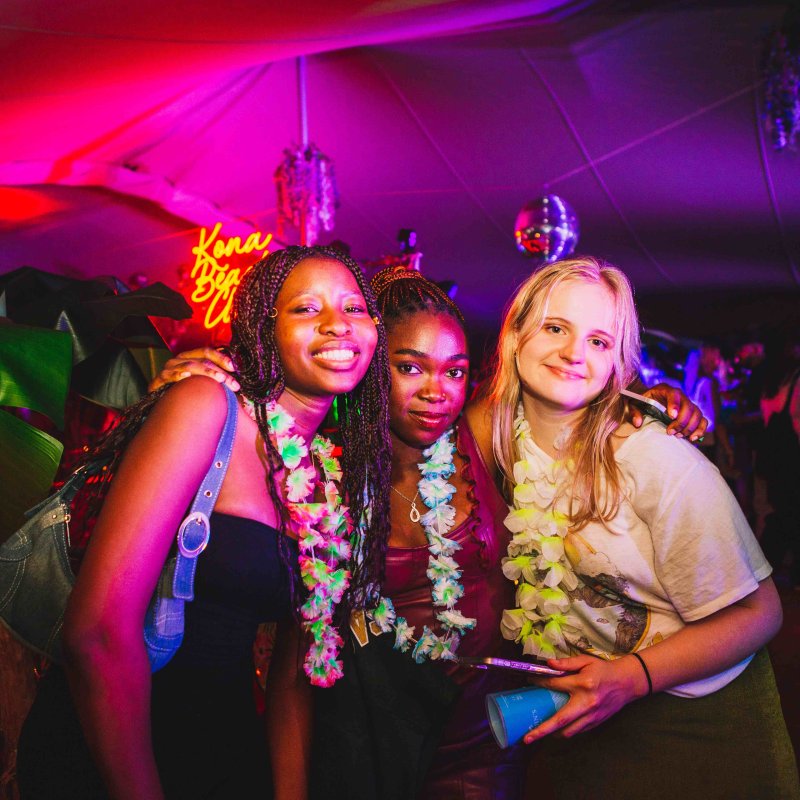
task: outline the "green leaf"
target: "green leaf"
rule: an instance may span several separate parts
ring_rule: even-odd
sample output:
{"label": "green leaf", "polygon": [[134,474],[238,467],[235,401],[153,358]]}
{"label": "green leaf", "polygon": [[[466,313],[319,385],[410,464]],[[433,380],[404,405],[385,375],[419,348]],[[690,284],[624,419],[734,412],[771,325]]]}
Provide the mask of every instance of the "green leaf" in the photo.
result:
{"label": "green leaf", "polygon": [[0,406],[27,408],[46,415],[61,430],[64,426],[64,409],[72,366],[72,343],[70,334],[8,323],[0,325]]}
{"label": "green leaf", "polygon": [[160,372],[167,360],[172,357],[172,353],[166,348],[144,347],[132,347],[128,350],[135,360],[148,383],[150,383]]}
{"label": "green leaf", "polygon": [[24,521],[24,512],[47,496],[63,452],[63,445],[52,437],[4,411],[0,411],[0,474],[4,476],[0,486],[0,543],[21,526]]}

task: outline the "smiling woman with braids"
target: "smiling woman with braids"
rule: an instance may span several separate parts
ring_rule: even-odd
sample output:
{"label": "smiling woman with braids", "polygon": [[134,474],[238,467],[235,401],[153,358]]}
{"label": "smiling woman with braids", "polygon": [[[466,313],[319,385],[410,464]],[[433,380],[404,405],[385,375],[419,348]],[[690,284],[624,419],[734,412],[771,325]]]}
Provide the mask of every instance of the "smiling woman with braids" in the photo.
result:
{"label": "smiling woman with braids", "polygon": [[[315,692],[313,796],[354,800],[373,798],[519,798],[523,774],[521,747],[501,752],[491,738],[483,706],[486,693],[503,687],[506,680],[496,674],[456,668],[451,655],[500,655],[507,646],[498,627],[502,611],[514,604],[514,588],[503,576],[500,565],[510,536],[502,523],[509,510],[495,483],[496,466],[482,455],[467,421],[460,416],[467,396],[469,363],[463,317],[457,306],[437,285],[412,270],[389,268],[371,281],[387,333],[391,377],[390,422],[392,448],[391,528],[380,601],[365,613],[353,614],[353,646],[343,650],[344,678],[332,688]],[[225,357],[209,349],[182,354],[168,363],[160,378],[171,381],[195,370],[237,384],[218,368],[228,366]],[[683,404],[675,427],[693,430],[701,419],[690,404]],[[661,396],[677,409],[678,393]]]}
{"label": "smiling woman with braids", "polygon": [[[173,661],[151,676],[142,634],[145,611],[180,522],[211,461],[226,414],[226,397],[217,383],[201,376],[153,393],[134,406],[88,457],[111,456],[109,485],[68,606],[64,634],[67,678],[74,703],[73,710],[62,671],[54,669],[43,680],[20,745],[19,774],[23,798],[230,798],[271,795],[268,765],[272,759],[276,797],[299,798],[305,794],[308,684],[329,685],[340,676],[338,633],[309,603],[325,589],[333,599],[347,584],[342,572],[336,590],[317,578],[307,536],[322,530],[319,500],[326,500],[325,526],[335,513],[342,538],[352,531],[343,501],[357,521],[369,505],[369,526],[354,559],[344,613],[380,580],[388,525],[389,455],[387,420],[388,382],[385,337],[371,292],[354,261],[329,249],[292,247],[268,256],[246,274],[235,299],[230,352],[241,387],[236,433],[229,467],[212,518],[212,538],[197,564],[194,601],[186,604],[185,638]],[[279,622],[267,703],[268,756],[252,698],[252,644],[258,622],[269,619]],[[340,470],[329,442],[315,435],[335,396],[340,398],[340,433],[344,446]],[[315,621],[310,641],[300,641],[292,613],[303,600],[302,619]],[[345,559],[350,547],[345,537],[339,546]],[[299,591],[299,572],[308,591]]]}

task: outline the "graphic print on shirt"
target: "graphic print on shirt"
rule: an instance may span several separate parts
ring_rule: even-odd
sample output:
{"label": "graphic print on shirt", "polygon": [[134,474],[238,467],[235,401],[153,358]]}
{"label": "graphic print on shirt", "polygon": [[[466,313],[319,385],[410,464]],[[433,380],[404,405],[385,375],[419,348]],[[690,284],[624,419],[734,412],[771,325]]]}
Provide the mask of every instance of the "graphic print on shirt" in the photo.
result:
{"label": "graphic print on shirt", "polygon": [[[582,651],[603,657],[609,654],[622,654],[631,652],[640,647],[648,633],[650,625],[650,612],[646,606],[631,599],[629,595],[629,582],[620,573],[605,553],[595,550],[580,533],[569,532],[565,538],[565,551],[579,582],[578,586],[569,593],[572,604],[572,611],[588,623],[577,641],[570,642]],[[590,631],[594,633],[590,639],[586,634]]]}

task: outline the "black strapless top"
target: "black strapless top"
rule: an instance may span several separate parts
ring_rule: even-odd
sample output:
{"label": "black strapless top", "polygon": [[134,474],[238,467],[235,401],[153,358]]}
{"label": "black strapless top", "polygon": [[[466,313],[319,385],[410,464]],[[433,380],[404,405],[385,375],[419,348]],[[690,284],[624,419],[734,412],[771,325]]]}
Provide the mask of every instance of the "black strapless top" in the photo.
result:
{"label": "black strapless top", "polygon": [[[151,719],[153,747],[167,800],[222,800],[250,796],[255,786],[260,796],[270,798],[271,781],[263,728],[254,700],[254,666],[252,649],[258,623],[284,619],[290,615],[288,571],[278,552],[279,531],[258,521],[215,512],[211,517],[211,537],[207,548],[198,558],[193,601],[186,603],[184,642],[171,662],[152,676]],[[63,672],[55,667],[41,682],[20,746],[19,773],[30,797],[66,797],[106,798],[80,729]],[[290,568],[296,569],[297,544],[289,539],[291,551]]]}
{"label": "black strapless top", "polygon": [[[242,661],[252,662],[252,647],[258,623],[285,619],[291,614],[288,571],[278,551],[279,531],[271,526],[251,519],[216,512],[211,515],[211,536],[207,548],[198,558],[194,587],[195,599],[185,605],[185,629],[183,645],[166,669],[188,668],[221,669],[241,667]],[[290,568],[297,568],[297,543],[289,538],[291,557]]]}
{"label": "black strapless top", "polygon": [[[250,519],[214,512],[211,517],[211,539],[205,551],[199,556],[194,586],[195,600],[186,604],[184,641],[172,661],[153,675],[151,713],[154,751],[167,798],[230,798],[247,796],[255,786],[270,798],[269,760],[264,743],[263,723],[258,717],[254,700],[254,671],[253,646],[258,623],[285,619],[291,615],[288,570],[278,553],[279,531],[270,526]],[[297,568],[297,544],[290,539],[290,568]],[[214,754],[211,759],[204,759],[202,753]]]}

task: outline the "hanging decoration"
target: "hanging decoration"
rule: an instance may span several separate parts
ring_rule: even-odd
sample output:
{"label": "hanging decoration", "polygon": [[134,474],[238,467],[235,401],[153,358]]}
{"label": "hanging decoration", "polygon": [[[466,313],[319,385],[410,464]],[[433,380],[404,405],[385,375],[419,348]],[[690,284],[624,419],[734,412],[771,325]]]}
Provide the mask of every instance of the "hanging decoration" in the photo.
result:
{"label": "hanging decoration", "polygon": [[274,177],[277,195],[278,235],[283,239],[286,226],[291,226],[299,230],[300,244],[309,246],[316,243],[322,229],[330,233],[334,227],[335,210],[339,204],[333,164],[314,144],[309,142],[306,91],[306,58],[302,56],[297,58],[297,77],[300,144],[284,150],[284,158],[276,170]]}
{"label": "hanging decoration", "polygon": [[794,148],[800,129],[800,12],[787,15],[780,28],[772,33],[765,42],[764,64],[765,92],[765,105],[763,114],[765,129],[770,136],[774,149]]}
{"label": "hanging decoration", "polygon": [[542,266],[567,257],[574,252],[579,236],[579,224],[574,209],[559,196],[550,194],[540,197],[524,205],[517,216],[515,224],[515,238],[518,250],[535,261],[535,266]]}
{"label": "hanging decoration", "polygon": [[322,230],[329,232],[334,229],[335,211],[339,204],[333,164],[314,144],[284,149],[284,159],[276,170],[274,177],[277,192],[278,236],[283,237],[286,226],[292,226],[300,230],[301,244],[312,245],[317,241]]}

